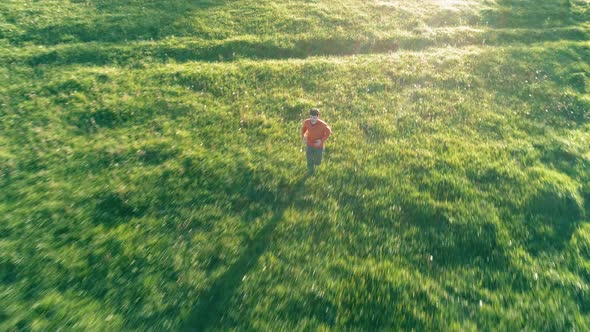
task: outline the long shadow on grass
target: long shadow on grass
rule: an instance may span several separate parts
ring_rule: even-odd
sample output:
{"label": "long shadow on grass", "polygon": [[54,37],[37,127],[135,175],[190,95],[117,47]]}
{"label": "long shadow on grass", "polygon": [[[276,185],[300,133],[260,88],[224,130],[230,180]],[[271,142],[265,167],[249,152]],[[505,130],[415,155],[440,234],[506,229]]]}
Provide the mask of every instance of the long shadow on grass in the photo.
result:
{"label": "long shadow on grass", "polygon": [[283,191],[287,194],[281,198],[280,203],[275,203],[279,208],[274,211],[274,215],[268,222],[246,245],[246,247],[241,256],[226,272],[213,282],[212,286],[202,295],[196,305],[193,309],[185,325],[180,328],[184,331],[203,331],[213,329],[221,320],[230,300],[241,283],[242,277],[255,266],[259,258],[267,249],[275,230],[287,209],[303,190],[306,178],[303,178],[291,187]]}

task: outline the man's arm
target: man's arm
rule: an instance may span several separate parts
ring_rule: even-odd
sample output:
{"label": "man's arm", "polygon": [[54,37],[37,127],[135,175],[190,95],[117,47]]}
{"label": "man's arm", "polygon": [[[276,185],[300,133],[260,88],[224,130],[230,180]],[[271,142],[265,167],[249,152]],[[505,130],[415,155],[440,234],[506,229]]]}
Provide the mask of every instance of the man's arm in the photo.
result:
{"label": "man's arm", "polygon": [[304,143],[306,143],[306,139],[305,134],[307,132],[307,128],[304,123],[301,130],[301,136]]}
{"label": "man's arm", "polygon": [[322,139],[322,144],[326,141],[331,134],[332,133],[331,129],[327,124],[326,127],[323,132]]}

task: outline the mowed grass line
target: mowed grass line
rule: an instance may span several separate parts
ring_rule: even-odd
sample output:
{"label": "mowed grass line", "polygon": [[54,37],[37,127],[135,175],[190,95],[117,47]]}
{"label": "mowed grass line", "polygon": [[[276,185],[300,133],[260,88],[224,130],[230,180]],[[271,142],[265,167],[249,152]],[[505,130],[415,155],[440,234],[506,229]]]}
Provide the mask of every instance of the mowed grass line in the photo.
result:
{"label": "mowed grass line", "polygon": [[589,36],[586,28],[574,27],[534,30],[524,29],[488,30],[461,27],[457,28],[432,30],[420,37],[406,34],[401,34],[384,38],[360,38],[345,36],[334,36],[320,37],[312,35],[290,36],[280,38],[274,37],[243,36],[221,41],[197,41],[193,38],[173,38],[158,42],[137,42],[126,45],[97,43],[69,44],[49,47],[7,48],[0,57],[5,63],[22,63],[33,66],[46,65],[69,65],[73,64],[92,65],[105,65],[113,63],[120,65],[140,68],[149,66],[150,63],[199,61],[214,62],[224,62],[245,59],[262,59],[307,58],[317,56],[347,56],[360,54],[391,53],[405,50],[420,51],[441,47],[463,47],[483,45],[497,46],[510,43],[516,46],[566,40],[585,42]]}
{"label": "mowed grass line", "polygon": [[[161,11],[150,1],[143,1],[144,8],[126,4],[112,4],[88,2],[84,5],[26,2],[20,6],[4,4],[8,18],[2,33],[7,44],[0,54],[0,60],[9,63],[25,63],[33,66],[47,64],[59,65],[76,64],[104,65],[109,64],[144,66],[154,61],[228,61],[245,58],[265,59],[300,58],[322,55],[343,55],[392,52],[399,50],[421,50],[432,47],[449,46],[524,44],[561,40],[584,41],[588,39],[586,22],[588,14],[584,1],[554,1],[546,3],[531,14],[526,9],[534,5],[527,2],[500,1],[496,7],[483,3],[428,1],[411,5],[396,1],[368,3],[350,0],[343,8],[328,2],[309,3],[287,2],[280,4],[270,4],[265,2],[243,1],[236,4],[225,2],[198,2],[192,5],[174,3],[175,11]],[[50,20],[57,13],[65,14],[62,25]],[[262,17],[273,17],[273,20],[252,20],[252,14],[256,12]]]}
{"label": "mowed grass line", "polygon": [[[263,2],[200,4],[171,19],[149,24],[163,29],[146,30],[140,23],[125,38],[166,40],[166,33],[199,11],[231,9],[233,18],[248,13],[310,13],[331,23],[321,29],[345,26],[342,36],[359,26],[361,33],[347,40],[358,41],[397,32],[382,25],[397,14],[423,31],[468,23],[478,30],[481,17],[505,33],[495,41],[459,48],[439,44],[425,51],[359,55],[318,57],[306,50],[302,60],[290,59],[258,60],[245,58],[230,62],[192,62],[191,56],[177,58],[184,63],[162,63],[165,57],[150,59],[122,45],[129,55],[117,60],[62,61],[27,63],[22,60],[45,54],[18,42],[35,42],[62,50],[81,36],[64,37],[64,28],[44,43],[34,28],[4,38],[4,53],[30,54],[2,68],[1,181],[0,319],[2,329],[125,329],[154,330],[187,328],[284,330],[331,329],[587,329],[590,241],[587,218],[590,198],[588,101],[588,42],[560,36],[562,29],[585,33],[583,1],[554,1],[535,8],[531,2],[498,1],[478,11],[426,5],[405,8],[399,2],[387,2],[379,22],[349,11],[357,6],[370,14],[375,7],[354,1],[332,12],[340,4],[324,1],[307,4],[304,11]],[[306,168],[297,131],[307,109],[318,105],[335,132],[329,143],[325,162],[315,178],[298,182]],[[259,24],[246,18],[225,31],[220,22],[203,23],[222,44],[233,35],[242,36]],[[110,13],[132,7],[87,1],[109,15],[96,20],[108,28]],[[541,28],[551,42],[541,41],[527,27]],[[343,55],[333,44],[325,54]],[[280,21],[267,20],[268,32]]]}

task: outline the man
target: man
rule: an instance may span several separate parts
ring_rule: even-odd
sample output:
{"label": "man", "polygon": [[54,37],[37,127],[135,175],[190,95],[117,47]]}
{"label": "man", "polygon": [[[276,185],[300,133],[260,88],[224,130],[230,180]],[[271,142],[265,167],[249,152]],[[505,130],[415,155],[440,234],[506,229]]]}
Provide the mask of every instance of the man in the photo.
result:
{"label": "man", "polygon": [[310,117],[303,122],[303,126],[301,130],[301,133],[304,144],[306,144],[306,150],[308,171],[308,175],[313,175],[315,167],[320,165],[322,161],[325,146],[325,142],[331,134],[331,128],[323,121],[319,119],[320,111],[316,108],[312,108],[310,111]]}

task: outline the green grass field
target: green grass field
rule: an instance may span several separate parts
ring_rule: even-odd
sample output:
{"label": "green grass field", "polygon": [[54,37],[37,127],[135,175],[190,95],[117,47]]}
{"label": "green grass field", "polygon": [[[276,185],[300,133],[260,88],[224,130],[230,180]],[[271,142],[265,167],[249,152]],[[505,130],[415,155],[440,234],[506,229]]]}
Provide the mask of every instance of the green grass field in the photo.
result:
{"label": "green grass field", "polygon": [[[98,330],[262,330],[269,331],[348,330],[549,330],[590,330],[590,2],[586,0],[224,0],[9,0],[0,2],[0,331]],[[308,178],[298,130],[310,107],[319,107],[334,133],[327,143],[325,160],[314,177]]]}

